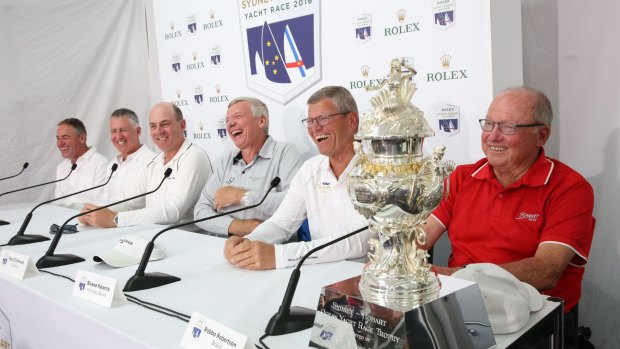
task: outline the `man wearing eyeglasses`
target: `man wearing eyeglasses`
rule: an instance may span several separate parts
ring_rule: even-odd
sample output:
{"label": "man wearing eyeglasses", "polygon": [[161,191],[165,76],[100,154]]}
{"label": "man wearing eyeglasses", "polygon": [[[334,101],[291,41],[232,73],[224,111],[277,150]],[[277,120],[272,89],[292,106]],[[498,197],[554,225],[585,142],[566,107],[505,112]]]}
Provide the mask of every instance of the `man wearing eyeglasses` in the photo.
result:
{"label": "man wearing eyeglasses", "polygon": [[224,236],[232,235],[245,236],[274,213],[282,201],[293,177],[301,165],[301,159],[294,145],[284,142],[275,141],[269,134],[269,114],[267,106],[259,99],[247,97],[239,97],[229,103],[226,118],[226,129],[229,137],[237,148],[223,153],[214,164],[214,172],[207,182],[194,209],[194,216],[196,220],[259,203],[274,177],[282,178],[280,184],[267,196],[262,204],[255,208],[246,210],[230,215],[197,223],[199,227],[213,234]]}
{"label": "man wearing eyeglasses", "polygon": [[[359,121],[356,103],[349,91],[340,86],[328,86],[314,93],[308,100],[308,117],[302,121],[320,154],[311,158],[304,163],[293,180],[282,203],[273,216],[261,224],[250,234],[243,238],[233,236],[226,241],[224,254],[226,259],[237,267],[257,270],[289,267],[295,266],[304,254],[315,247],[367,225],[366,219],[354,209],[346,187],[346,180],[353,163],[354,153],[353,144]],[[367,230],[315,253],[307,262],[316,263],[363,257],[367,254],[369,247],[367,242],[370,234]],[[290,239],[307,217],[312,241],[282,244]]]}
{"label": "man wearing eyeglasses", "polygon": [[482,150],[487,157],[473,164],[458,166],[448,179],[450,184],[446,197],[422,227],[428,236],[427,249],[447,230],[453,247],[448,267],[435,267],[438,272],[449,275],[470,263],[494,263],[509,271],[522,281],[530,284],[546,294],[564,299],[566,348],[576,341],[577,321],[577,306],[581,293],[581,283],[592,241],[595,220],[592,215],[594,202],[593,189],[581,175],[560,161],[546,157],[543,147],[551,133],[552,109],[549,100],[542,92],[530,88],[520,87],[501,92],[492,102],[484,119],[479,120],[482,130],[481,138]]}

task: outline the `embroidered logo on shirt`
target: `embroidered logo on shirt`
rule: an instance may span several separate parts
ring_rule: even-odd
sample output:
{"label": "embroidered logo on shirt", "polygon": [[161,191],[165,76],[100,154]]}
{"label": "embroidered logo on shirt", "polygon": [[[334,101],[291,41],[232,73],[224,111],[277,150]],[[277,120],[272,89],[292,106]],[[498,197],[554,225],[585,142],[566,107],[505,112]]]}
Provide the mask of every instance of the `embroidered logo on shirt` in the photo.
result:
{"label": "embroidered logo on shirt", "polygon": [[319,184],[317,189],[320,191],[326,191],[331,189],[331,183],[329,182],[323,182]]}
{"label": "embroidered logo on shirt", "polygon": [[519,220],[521,220],[526,219],[532,222],[536,222],[540,214],[534,213],[528,213],[522,212],[514,219]]}
{"label": "embroidered logo on shirt", "polygon": [[229,179],[225,181],[226,186],[227,185],[230,185],[235,179],[235,177],[230,177]]}

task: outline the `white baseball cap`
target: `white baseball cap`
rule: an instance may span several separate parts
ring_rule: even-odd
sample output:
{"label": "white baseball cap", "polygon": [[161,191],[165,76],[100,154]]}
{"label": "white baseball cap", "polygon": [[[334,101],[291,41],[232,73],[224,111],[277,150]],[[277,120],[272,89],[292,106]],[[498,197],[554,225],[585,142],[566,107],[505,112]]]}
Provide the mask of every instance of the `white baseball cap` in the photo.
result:
{"label": "white baseball cap", "polygon": [[543,306],[543,296],[531,285],[520,281],[512,274],[506,270],[494,264],[489,263],[469,264],[466,268],[457,271],[451,276],[476,282],[479,286],[491,325],[494,334],[505,334],[515,332],[524,327],[529,320],[530,313],[540,310]]}
{"label": "white baseball cap", "polygon": [[[140,263],[145,249],[149,241],[137,235],[128,235],[130,236],[120,237],[115,246],[112,250],[108,250],[98,254],[93,257],[93,260],[97,262],[103,262],[114,267],[123,267]],[[164,250],[156,245],[155,245],[149,260],[158,260],[166,257]]]}

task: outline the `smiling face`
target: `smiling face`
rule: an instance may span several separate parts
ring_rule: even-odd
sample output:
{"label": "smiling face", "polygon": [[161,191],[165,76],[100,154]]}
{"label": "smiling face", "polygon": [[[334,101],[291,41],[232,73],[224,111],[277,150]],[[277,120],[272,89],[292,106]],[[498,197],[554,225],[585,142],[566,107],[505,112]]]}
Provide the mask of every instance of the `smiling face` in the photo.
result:
{"label": "smiling face", "polygon": [[[545,144],[550,134],[550,129],[547,125],[531,127],[517,128],[515,135],[503,135],[496,124],[491,132],[482,132],[481,137],[482,149],[493,168],[496,175],[511,178],[516,181],[529,169],[537,158],[541,147]],[[532,112],[536,97],[530,92],[523,90],[513,90],[501,94],[495,98],[489,107],[486,119],[495,122],[500,122],[516,124],[532,124],[537,123]]]}
{"label": "smiling face", "polygon": [[[345,114],[339,114],[330,119],[327,125],[321,126],[318,122],[314,122],[312,126],[308,128],[308,133],[316,145],[320,154],[333,158],[353,153],[353,147],[354,135],[357,130],[357,113],[353,112]],[[308,105],[308,119],[312,119],[323,116],[340,113],[331,99],[323,99],[315,103]]]}
{"label": "smiling face", "polygon": [[241,101],[230,106],[227,111],[226,120],[226,128],[229,136],[237,148],[243,152],[245,150],[257,149],[259,152],[267,137],[265,130],[267,120],[264,114],[256,118],[252,112],[250,103],[247,101]]}
{"label": "smiling face", "polygon": [[149,116],[149,126],[152,139],[155,144],[166,156],[167,160],[170,160],[179,149],[184,141],[184,132],[186,125],[185,119],[177,120],[172,106],[168,103],[163,102],[154,106],[151,110]]}
{"label": "smiling face", "polygon": [[141,145],[139,139],[141,132],[141,128],[137,125],[128,117],[121,116],[123,117],[114,117],[110,118],[110,132],[111,140],[114,146],[119,152],[124,160],[128,155],[133,153],[140,148]]}
{"label": "smiling face", "polygon": [[78,158],[88,151],[88,148],[86,144],[86,133],[78,134],[77,130],[72,125],[62,124],[57,127],[57,146],[60,151],[63,158],[70,159],[74,164]]}

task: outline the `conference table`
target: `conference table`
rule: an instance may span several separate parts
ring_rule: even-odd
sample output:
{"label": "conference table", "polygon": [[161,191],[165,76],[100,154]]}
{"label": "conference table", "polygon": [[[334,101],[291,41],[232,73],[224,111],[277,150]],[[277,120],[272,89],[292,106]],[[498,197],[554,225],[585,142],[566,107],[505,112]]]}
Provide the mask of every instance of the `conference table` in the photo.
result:
{"label": "conference table", "polygon": [[[121,301],[109,308],[72,296],[73,282],[61,277],[42,272],[22,280],[0,273],[0,310],[10,322],[13,349],[30,348],[181,348],[181,341],[188,325],[187,321],[156,312],[133,303]],[[195,311],[247,337],[255,344],[262,335],[268,320],[279,309],[292,269],[260,271],[248,271],[231,266],[222,256],[225,239],[178,229],[174,229],[163,234],[155,241],[158,246],[165,249],[167,258],[149,262],[146,272],[161,272],[180,277],[181,281],[155,288],[125,293],[144,301],[153,303],[190,316]],[[70,253],[86,258],[84,262],[46,269],[56,274],[74,279],[79,270],[115,278],[120,289],[135,272],[137,265],[118,268],[95,262],[92,257],[104,251],[113,249],[119,238],[134,234],[149,239],[166,226],[152,225],[106,229],[97,229],[79,225],[77,234],[64,234],[55,253]],[[301,268],[301,276],[292,305],[316,309],[322,287],[360,274],[362,266],[359,262],[342,261],[315,265],[306,265]],[[520,331],[509,335],[496,335],[497,348],[511,348],[536,330],[547,335],[561,336],[561,303],[546,301],[542,310],[532,315],[527,326]],[[51,223],[60,225],[78,211],[46,204],[36,210],[26,233],[53,236],[48,234]],[[0,207],[0,218],[12,224],[0,226],[0,245],[5,243],[18,231],[24,217],[34,204],[17,204]],[[286,335],[268,337],[263,341],[271,348],[308,348],[310,333],[309,329]],[[2,247],[29,256],[35,263],[49,247],[50,240],[33,244]]]}

